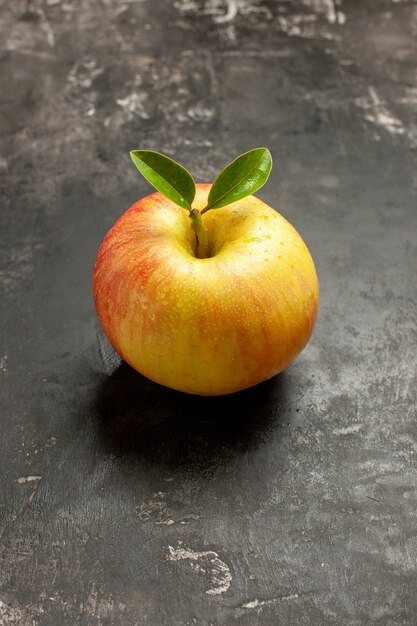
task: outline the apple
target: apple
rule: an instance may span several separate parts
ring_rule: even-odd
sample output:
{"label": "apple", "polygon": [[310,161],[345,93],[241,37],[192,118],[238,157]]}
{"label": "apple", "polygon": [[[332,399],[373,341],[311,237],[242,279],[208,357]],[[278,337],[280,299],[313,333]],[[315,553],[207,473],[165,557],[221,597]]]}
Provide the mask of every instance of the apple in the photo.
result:
{"label": "apple", "polygon": [[[162,385],[191,394],[222,395],[248,388],[274,376],[288,366],[308,342],[316,321],[319,297],[319,287],[314,263],[302,238],[284,217],[253,195],[206,213],[203,218],[208,243],[207,256],[198,259],[195,236],[188,213],[158,192],[137,201],[124,213],[107,234],[98,251],[93,274],[93,287],[96,310],[105,334],[121,358],[146,377]],[[197,184],[193,205],[202,215],[212,185]]]}

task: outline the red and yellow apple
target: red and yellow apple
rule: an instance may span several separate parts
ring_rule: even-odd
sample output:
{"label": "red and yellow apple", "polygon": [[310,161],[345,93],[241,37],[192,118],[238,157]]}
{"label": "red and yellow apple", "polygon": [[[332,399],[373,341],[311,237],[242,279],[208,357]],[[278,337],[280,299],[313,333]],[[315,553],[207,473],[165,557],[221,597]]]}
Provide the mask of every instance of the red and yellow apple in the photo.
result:
{"label": "red and yellow apple", "polygon": [[[187,211],[179,207],[159,193],[154,193],[133,204],[108,232],[98,252],[93,275],[94,298],[98,316],[107,338],[122,358],[140,373],[160,384],[189,393],[203,395],[222,395],[247,388],[274,376],[288,366],[309,340],[317,317],[319,288],[314,263],[300,235],[282,216],[256,197],[250,196],[220,209],[208,211],[202,218],[208,234],[209,258],[196,259],[196,240]],[[200,210],[206,205],[211,185],[199,184],[193,206]]]}

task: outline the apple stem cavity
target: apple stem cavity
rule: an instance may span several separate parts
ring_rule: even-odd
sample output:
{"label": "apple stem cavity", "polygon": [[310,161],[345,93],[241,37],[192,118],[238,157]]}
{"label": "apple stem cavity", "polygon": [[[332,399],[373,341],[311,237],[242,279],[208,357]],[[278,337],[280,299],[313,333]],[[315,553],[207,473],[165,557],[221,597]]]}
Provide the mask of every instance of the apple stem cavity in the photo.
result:
{"label": "apple stem cavity", "polygon": [[196,237],[196,257],[201,259],[209,257],[209,250],[207,234],[202,221],[201,216],[209,210],[225,207],[252,194],[263,186],[268,179],[272,166],[272,158],[269,150],[264,147],[253,149],[238,156],[221,171],[210,188],[206,206],[200,211],[192,207],[196,192],[195,182],[191,174],[181,165],[169,157],[161,153],[149,150],[134,150],[129,153],[137,168],[146,179],[162,194],[180,207],[189,211],[191,225]]}
{"label": "apple stem cavity", "polygon": [[200,259],[209,258],[209,249],[207,233],[202,221],[200,212],[197,208],[192,208],[189,214],[191,221],[191,226],[195,234],[196,238],[196,257]]}

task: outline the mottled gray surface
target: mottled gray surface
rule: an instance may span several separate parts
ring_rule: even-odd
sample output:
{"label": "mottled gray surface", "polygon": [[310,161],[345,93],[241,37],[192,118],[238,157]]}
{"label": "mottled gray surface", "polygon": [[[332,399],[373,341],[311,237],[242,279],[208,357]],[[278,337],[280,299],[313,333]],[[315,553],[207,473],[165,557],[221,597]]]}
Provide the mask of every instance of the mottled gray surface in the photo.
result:
{"label": "mottled gray surface", "polygon": [[[186,625],[417,624],[416,362],[417,258],[417,3],[405,0],[276,0],[3,0],[1,15],[1,197],[0,262],[1,524],[0,623],[24,625]],[[321,311],[313,340],[293,366],[275,380],[233,397],[205,399],[185,396],[156,386],[117,362],[97,333],[91,294],[91,269],[99,242],[118,215],[150,189],[129,161],[128,149],[144,147],[166,151],[190,167],[199,181],[206,181],[238,152],[263,143],[270,147],[276,162],[269,183],[258,195],[281,211],[298,229],[311,249],[321,281]]]}

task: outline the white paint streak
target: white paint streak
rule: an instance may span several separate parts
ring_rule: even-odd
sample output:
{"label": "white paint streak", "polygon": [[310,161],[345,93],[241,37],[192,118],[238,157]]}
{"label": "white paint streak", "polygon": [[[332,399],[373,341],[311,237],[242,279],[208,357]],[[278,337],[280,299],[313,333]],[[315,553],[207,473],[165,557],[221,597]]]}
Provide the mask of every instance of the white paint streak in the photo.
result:
{"label": "white paint streak", "polygon": [[202,105],[198,105],[192,108],[189,108],[186,114],[180,113],[177,114],[177,119],[181,122],[186,122],[190,120],[190,119],[197,122],[205,122],[209,121],[213,118],[215,113],[214,109],[201,106]]}
{"label": "white paint streak", "polygon": [[345,24],[346,20],[346,15],[340,10],[336,10],[336,3],[332,0],[304,0],[303,2],[304,6],[308,6],[315,14],[319,15],[323,15],[329,24],[334,24],[341,25]]}
{"label": "white paint streak", "polygon": [[26,49],[22,48],[18,49],[14,43],[7,42],[5,46],[4,45],[4,50],[9,51],[25,56],[30,56],[36,58],[46,59],[50,60],[55,59],[54,54],[40,51],[35,51],[31,49]]}
{"label": "white paint streak", "polygon": [[23,611],[19,608],[14,608],[8,605],[0,599],[0,626],[5,626],[11,624],[17,624],[15,625],[23,624],[24,616]]}
{"label": "white paint streak", "polygon": [[175,8],[179,11],[181,15],[210,16],[215,23],[221,25],[231,24],[238,15],[246,16],[252,14],[262,14],[267,20],[273,20],[273,14],[270,9],[262,5],[259,0],[206,0],[202,4],[193,0],[176,0],[174,3]]}
{"label": "white paint streak", "polygon": [[55,38],[54,33],[50,24],[44,13],[42,12],[41,26],[45,34],[47,43],[51,48],[55,47]]}
{"label": "white paint streak", "polygon": [[293,593],[295,594],[290,594],[286,596],[283,596],[266,600],[260,600],[257,598],[249,602],[242,604],[241,607],[247,609],[262,609],[262,607],[269,606],[273,605],[282,601],[287,601],[295,599],[299,597],[297,593]]}
{"label": "white paint streak", "polygon": [[267,7],[262,5],[262,2],[253,3],[253,0],[239,0],[239,13],[244,16],[252,14],[258,15],[263,14],[264,18],[268,20],[273,20],[273,12]]}
{"label": "white paint streak", "polygon": [[362,424],[352,424],[352,425],[342,428],[340,428],[333,430],[333,433],[337,435],[347,435],[355,433],[359,431],[363,428]]}
{"label": "white paint streak", "polygon": [[323,0],[323,5],[325,10],[325,14],[327,19],[330,24],[333,24],[337,22],[337,15],[334,4],[333,0]]}
{"label": "white paint streak", "polygon": [[178,561],[185,560],[190,561],[191,568],[195,571],[209,574],[210,580],[212,586],[206,591],[207,595],[213,596],[222,594],[229,589],[232,579],[229,567],[221,560],[216,552],[212,551],[196,551],[189,549],[180,546],[176,548],[168,546],[169,553],[168,560],[173,561]]}
{"label": "white paint streak", "polygon": [[389,487],[400,488],[409,488],[416,489],[417,485],[415,475],[411,474],[409,475],[396,475],[386,476],[382,479],[376,479],[376,484],[385,486]]}
{"label": "white paint streak", "polygon": [[42,478],[42,476],[27,476],[25,477],[21,477],[17,479],[17,483],[20,484],[25,484],[29,483],[36,482],[40,481]]}
{"label": "white paint streak", "polygon": [[277,18],[277,23],[280,29],[287,34],[292,37],[314,38],[318,36],[330,40],[334,39],[334,35],[330,32],[325,32],[318,24],[319,18],[324,19],[331,25],[343,25],[346,21],[346,16],[342,11],[336,10],[335,3],[331,0],[303,0],[303,5],[309,9],[309,13],[279,15]]}
{"label": "white paint streak", "polygon": [[406,88],[406,95],[402,97],[399,101],[402,104],[417,105],[417,87]]}
{"label": "white paint streak", "polygon": [[312,38],[316,36],[315,23],[317,19],[317,15],[306,15],[302,15],[280,16],[277,19],[277,23],[282,31],[291,37],[295,37]]}
{"label": "white paint streak", "polygon": [[280,50],[226,50],[221,52],[222,57],[236,57],[243,58],[241,57],[256,58],[275,58],[290,57],[292,52],[288,49],[284,49]]}
{"label": "white paint streak", "polygon": [[180,13],[181,14],[185,14],[189,13],[198,12],[199,7],[197,2],[194,0],[177,0],[174,2],[174,6]]}
{"label": "white paint streak", "polygon": [[194,140],[184,139],[184,144],[185,146],[206,147],[213,147],[213,143],[209,140],[205,139],[198,139]]}
{"label": "white paint streak", "polygon": [[137,116],[143,119],[149,119],[149,115],[146,110],[143,103],[147,98],[147,94],[144,92],[133,92],[125,97],[116,100],[116,102],[123,110],[127,119],[130,120]]}
{"label": "white paint streak", "polygon": [[191,514],[179,517],[174,515],[169,509],[169,505],[164,492],[155,492],[149,500],[144,501],[140,506],[136,508],[136,512],[140,520],[144,522],[152,522],[156,525],[161,525],[170,526],[174,524],[188,524],[198,519],[198,516]]}
{"label": "white paint streak", "polygon": [[71,69],[68,76],[68,81],[72,86],[87,89],[91,87],[94,80],[96,78],[103,73],[103,69],[97,66],[96,60],[92,58],[88,58],[83,62],[77,62]]}
{"label": "white paint streak", "polygon": [[342,11],[338,11],[337,14],[337,23],[340,25],[344,25],[346,22],[346,16]]}
{"label": "white paint streak", "polygon": [[401,121],[393,114],[389,111],[386,105],[379,96],[374,88],[370,87],[368,91],[370,96],[354,100],[356,105],[366,111],[365,118],[368,121],[382,128],[391,134],[401,135],[405,133],[405,129]]}
{"label": "white paint streak", "polygon": [[217,15],[212,19],[218,23],[227,23],[233,21],[238,14],[239,10],[238,0],[226,0],[226,13],[223,15]]}
{"label": "white paint streak", "polygon": [[5,372],[7,371],[7,355],[4,355],[4,356],[0,358],[0,371]]}

